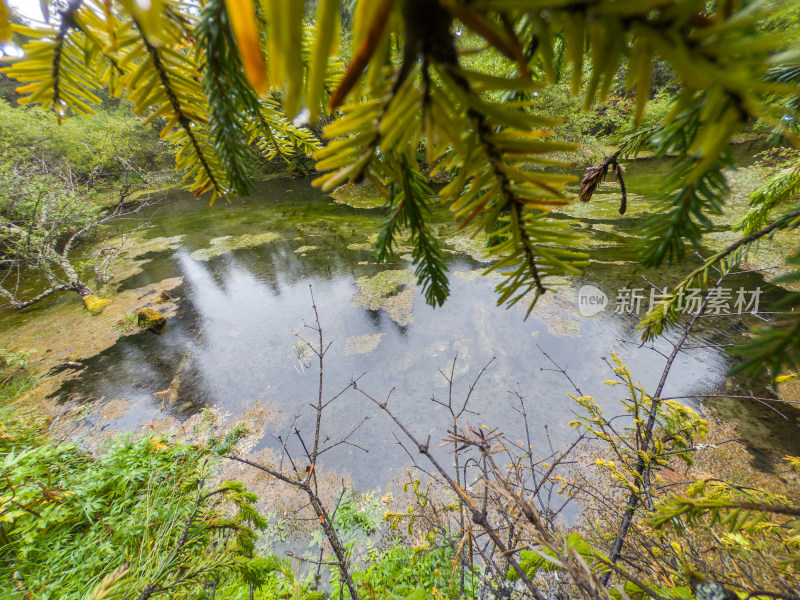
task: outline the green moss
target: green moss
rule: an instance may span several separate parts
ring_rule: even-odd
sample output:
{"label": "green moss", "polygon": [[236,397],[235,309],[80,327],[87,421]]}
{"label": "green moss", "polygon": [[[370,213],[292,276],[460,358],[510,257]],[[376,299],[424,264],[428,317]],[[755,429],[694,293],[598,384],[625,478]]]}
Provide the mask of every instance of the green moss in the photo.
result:
{"label": "green moss", "polygon": [[259,246],[263,244],[271,242],[281,238],[280,234],[273,232],[266,232],[258,234],[245,234],[237,236],[226,236],[215,238],[210,240],[210,247],[198,250],[191,253],[191,258],[200,261],[207,261],[214,257],[239,249]]}

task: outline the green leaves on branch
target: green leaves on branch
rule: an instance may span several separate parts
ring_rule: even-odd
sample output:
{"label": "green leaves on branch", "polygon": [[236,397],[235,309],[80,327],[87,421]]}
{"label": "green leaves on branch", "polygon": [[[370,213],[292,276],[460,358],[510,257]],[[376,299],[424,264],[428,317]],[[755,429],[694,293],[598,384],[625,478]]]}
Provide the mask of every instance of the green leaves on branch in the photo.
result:
{"label": "green leaves on branch", "polygon": [[[631,422],[627,429],[620,431],[592,397],[586,395],[574,399],[584,410],[570,425],[606,442],[603,458],[598,458],[595,463],[601,467],[614,486],[637,495],[656,478],[658,470],[666,466],[673,455],[689,465],[693,464],[691,450],[696,440],[706,434],[707,424],[692,409],[678,402],[650,397],[642,385],[634,381],[633,376],[625,364],[612,352],[613,369],[616,379],[606,381],[607,385],[623,385],[626,389],[626,396],[621,401]],[[653,412],[654,427],[647,426]]]}
{"label": "green leaves on branch", "polygon": [[200,83],[199,67],[190,54],[176,50],[184,41],[183,23],[176,19],[164,18],[160,32],[161,39],[171,35],[171,44],[154,45],[145,34],[144,25],[135,19],[131,24],[129,37],[120,40],[122,57],[120,63],[128,68],[122,84],[128,89],[137,114],[147,114],[146,122],[162,116],[167,121],[159,136],[179,147],[176,157],[176,168],[185,172],[183,179],[189,180],[188,189],[198,196],[207,190],[211,192],[211,204],[218,196],[226,197],[229,191],[226,185],[226,171],[215,152],[214,146],[206,126],[209,121],[208,103]]}
{"label": "green leaves on branch", "polygon": [[[734,372],[746,372],[754,378],[766,369],[773,379],[782,374],[783,370],[800,370],[800,313],[797,309],[800,304],[800,292],[794,291],[775,304],[771,308],[775,313],[773,322],[769,326],[756,329],[757,337],[748,343],[734,348],[732,353],[746,357],[745,361],[734,369]],[[788,263],[794,270],[788,274],[776,279],[776,283],[795,285],[800,281],[800,252],[788,259]],[[777,223],[786,222],[789,229],[797,229],[800,225],[800,207],[796,207],[798,210],[783,216]]]}

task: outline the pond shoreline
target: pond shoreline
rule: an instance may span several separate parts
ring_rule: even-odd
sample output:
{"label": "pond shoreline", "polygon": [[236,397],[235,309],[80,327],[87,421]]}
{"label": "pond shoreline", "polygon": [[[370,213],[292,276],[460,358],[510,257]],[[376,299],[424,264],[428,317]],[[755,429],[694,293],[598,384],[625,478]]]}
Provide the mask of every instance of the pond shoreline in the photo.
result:
{"label": "pond shoreline", "polygon": [[[303,272],[304,261],[315,260],[314,256],[332,243],[346,245],[342,240],[355,239],[359,241],[346,244],[349,249],[343,252],[351,258],[337,258],[337,272],[351,273],[352,281],[375,272],[377,268],[369,250],[371,243],[366,234],[359,234],[359,227],[364,228],[370,223],[374,223],[377,217],[367,215],[375,214],[368,211],[343,207],[339,208],[334,204],[326,200],[329,204],[315,204],[323,200],[307,200],[302,196],[296,201],[292,200],[293,195],[307,193],[296,191],[305,189],[304,180],[291,180],[284,182],[263,184],[267,190],[278,189],[275,185],[283,186],[287,190],[288,198],[283,201],[287,207],[291,207],[293,201],[299,204],[293,209],[301,216],[313,206],[315,211],[321,211],[322,222],[329,225],[316,225],[310,222],[291,236],[281,232],[281,241],[274,237],[262,240],[240,241],[245,231],[252,231],[251,217],[247,213],[263,214],[265,219],[260,226],[269,229],[270,221],[280,228],[285,226],[287,213],[279,213],[283,216],[275,217],[269,216],[263,203],[256,201],[242,202],[230,207],[211,209],[204,215],[204,211],[194,204],[189,213],[185,213],[186,199],[179,193],[172,194],[159,205],[155,214],[173,215],[169,219],[201,219],[204,227],[208,227],[209,219],[220,218],[243,219],[242,223],[226,229],[216,228],[228,233],[224,248],[221,242],[214,243],[214,239],[221,240],[218,234],[195,234],[192,227],[178,224],[168,226],[173,230],[165,229],[167,221],[157,221],[158,225],[151,229],[147,236],[138,242],[139,246],[132,248],[131,255],[124,258],[124,264],[119,267],[124,276],[104,291],[102,296],[112,300],[111,305],[104,310],[109,311],[106,316],[79,318],[73,313],[85,310],[79,306],[67,310],[65,321],[74,324],[82,331],[88,331],[87,327],[104,323],[109,319],[118,322],[125,315],[147,303],[146,298],[142,300],[141,295],[149,289],[154,295],[161,291],[158,283],[146,284],[151,278],[146,274],[151,265],[157,265],[156,274],[176,276],[174,259],[168,258],[186,247],[190,257],[188,262],[184,259],[183,265],[199,265],[195,259],[211,261],[208,273],[214,278],[225,277],[224,271],[219,271],[219,265],[225,264],[226,256],[232,256],[231,252],[235,252],[237,256],[256,258],[262,250],[251,248],[251,244],[275,244],[276,252],[267,256],[271,262],[279,261]],[[589,327],[584,325],[575,311],[573,300],[567,300],[569,295],[563,296],[564,300],[557,300],[566,292],[562,291],[554,295],[547,295],[543,298],[541,306],[534,313],[533,322],[538,323],[535,330],[539,332],[539,327],[544,327],[545,335],[560,337],[566,336],[581,335],[582,328]],[[386,333],[378,329],[362,329],[339,339],[337,343],[345,355],[343,359],[351,361],[363,357],[368,360],[375,353],[379,354],[397,341],[392,342],[392,333],[388,338]],[[451,249],[453,256],[464,257],[457,260],[468,260],[464,267],[453,268],[453,281],[462,281],[461,285],[468,286],[461,293],[475,294],[477,290],[492,286],[491,282],[473,278],[473,274],[478,274],[482,263],[474,261],[474,257],[480,257],[480,243],[453,237]],[[70,380],[80,381],[78,373],[65,371],[53,378],[43,380],[38,390],[34,390],[25,397],[31,401],[35,398],[52,415],[58,414],[60,407],[47,405],[53,402],[44,398],[49,395],[55,393]],[[44,353],[46,358],[42,365],[42,371],[48,370],[60,362],[69,361],[77,362],[90,360],[90,357],[98,353],[84,352],[77,350],[62,353],[53,350]],[[615,244],[625,240],[619,235],[625,232],[625,219],[611,220],[608,233],[614,235],[607,241],[603,241],[596,251],[608,254],[613,258]],[[86,422],[91,430],[98,423],[97,428],[102,428],[104,438],[113,431],[115,427],[108,427],[117,419],[105,420],[110,415],[120,419],[119,411],[124,407],[118,403],[105,410],[106,416]],[[468,356],[470,350],[474,352],[476,342],[458,342],[447,346],[448,350],[439,353],[440,357],[435,360],[451,360],[446,357],[447,352],[459,351],[462,356]],[[169,377],[148,391],[152,408],[155,412],[149,414],[158,415],[159,396],[154,394],[172,389]],[[154,428],[146,429],[152,431],[179,428],[180,419],[170,415],[168,419],[164,419]],[[331,236],[327,228],[336,219],[340,219],[343,223],[355,219],[358,224],[345,229],[339,229]],[[371,319],[380,318],[380,314],[388,314],[377,304],[375,309],[370,309],[372,300],[365,300],[363,305]],[[599,198],[595,205],[600,208],[597,223],[603,223],[606,211],[612,212],[614,202],[604,205]],[[178,288],[172,287],[168,289],[179,289],[179,296],[190,296],[192,287],[184,279]],[[409,320],[409,315],[394,323],[401,332],[410,325],[412,330],[416,327]],[[192,234],[196,239],[176,238],[168,234],[174,233],[174,227],[182,228],[187,234]],[[756,462],[768,469],[779,463],[779,457],[775,456],[766,463],[756,455]],[[121,333],[117,338],[105,341],[103,346],[97,346],[98,349],[109,350],[120,340]],[[780,393],[795,394],[794,382],[789,382],[781,387]],[[407,257],[400,257],[392,268],[408,269]],[[74,405],[75,419],[86,419],[85,409]],[[183,384],[185,389],[184,394],[195,395],[191,387],[191,376]],[[177,321],[179,328],[185,328],[194,318],[188,319],[184,316]],[[181,371],[180,358],[184,353],[179,351],[177,362],[171,363],[175,371]],[[607,184],[609,188],[600,190],[600,194],[605,193],[613,196],[616,192],[611,184]],[[295,308],[296,320],[302,313],[302,300],[300,305]],[[140,333],[142,341],[150,340],[151,333]],[[180,313],[184,298],[178,298],[176,309]],[[59,428],[67,422],[66,413],[60,420]],[[592,277],[597,271],[588,270],[586,277]],[[398,289],[402,291],[409,282],[403,282]],[[756,429],[750,436],[763,436]],[[51,310],[61,310],[56,308],[45,309],[44,314],[49,314]],[[35,315],[39,312],[29,309],[28,314]],[[246,258],[247,264],[255,265],[250,258]],[[119,294],[115,290],[116,286],[122,284]],[[125,342],[125,348],[133,348],[130,343]],[[171,281],[171,277],[163,277],[162,281]],[[176,401],[178,407],[187,400]],[[576,205],[578,209],[586,210],[582,205]],[[296,362],[294,369],[302,370],[302,366],[298,367]],[[346,292],[345,299],[350,296],[351,292]],[[387,298],[393,297],[395,292],[391,292]],[[354,339],[360,337],[364,339],[358,342]],[[636,210],[637,206],[634,202],[632,210]],[[410,294],[406,294],[409,300],[413,298]],[[627,281],[624,275],[620,282]],[[411,250],[409,249],[397,253],[400,254]],[[599,376],[594,382],[602,381]],[[287,253],[296,257],[290,259]],[[354,341],[344,342],[352,337]],[[202,394],[202,387],[196,389]],[[199,217],[191,217],[196,212]],[[401,375],[402,371],[398,369],[397,374]],[[401,333],[399,340],[406,334]],[[225,216],[234,213],[234,217]],[[31,316],[35,321],[39,317]],[[209,249],[213,252],[207,256]],[[634,268],[632,275],[637,274]],[[422,310],[421,306],[414,311]],[[198,252],[206,252],[202,256]],[[471,287],[478,283],[479,287]],[[618,268],[623,268],[624,262]],[[197,309],[191,308],[192,313]],[[169,391],[165,396],[170,397]],[[232,250],[238,246],[239,250]],[[442,232],[447,232],[446,227]],[[455,297],[451,302],[456,302]],[[53,304],[59,305],[60,301]],[[186,422],[186,417],[181,418]],[[114,401],[113,397],[108,401]],[[270,406],[269,402],[264,406]]]}

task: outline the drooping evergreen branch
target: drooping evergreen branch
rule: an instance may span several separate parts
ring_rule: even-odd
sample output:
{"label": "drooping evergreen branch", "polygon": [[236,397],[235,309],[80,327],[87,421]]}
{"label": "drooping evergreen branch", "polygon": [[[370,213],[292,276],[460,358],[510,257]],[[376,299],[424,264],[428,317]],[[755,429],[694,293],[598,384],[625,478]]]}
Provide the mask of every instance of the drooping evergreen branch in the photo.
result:
{"label": "drooping evergreen branch", "polygon": [[[199,74],[188,56],[165,46],[156,47],[146,34],[141,23],[133,16],[132,21],[139,35],[130,53],[137,53],[136,43],[143,51],[143,60],[128,77],[127,83],[134,89],[132,96],[138,113],[143,113],[157,107],[148,117],[148,121],[163,114],[169,121],[161,133],[161,137],[181,146],[176,157],[176,168],[187,170],[185,177],[193,179],[190,189],[197,197],[210,188],[212,205],[218,196],[226,197],[229,191],[225,184],[225,171],[215,154],[214,149],[203,130],[208,121],[206,109],[207,101],[199,82]],[[182,35],[176,25],[171,29],[166,29],[161,35]],[[143,81],[143,76],[149,67],[156,83]],[[170,24],[164,18],[164,25]]]}
{"label": "drooping evergreen branch", "polygon": [[211,0],[202,7],[196,31],[198,44],[204,48],[202,56],[206,63],[200,67],[203,77],[203,88],[208,98],[212,116],[209,125],[214,137],[215,147],[220,159],[226,166],[228,186],[238,195],[248,195],[252,189],[251,176],[253,171],[252,156],[247,145],[249,137],[245,118],[256,119],[260,116],[257,99],[245,76],[240,57],[235,45],[224,0]]}
{"label": "drooping evergreen branch", "polygon": [[30,95],[21,97],[20,104],[39,102],[52,108],[59,124],[69,108],[82,115],[90,115],[94,112],[90,104],[98,105],[101,101],[93,91],[100,88],[90,64],[84,57],[84,35],[77,21],[78,12],[84,10],[83,0],[71,0],[67,6],[59,12],[59,27],[33,28],[14,24],[13,30],[32,39],[24,45],[25,63],[18,62],[2,70],[8,76],[27,84],[16,89],[17,93]]}
{"label": "drooping evergreen branch", "polygon": [[388,187],[390,195],[390,214],[382,225],[375,247],[377,261],[384,262],[392,253],[400,227],[408,229],[413,244],[412,257],[418,282],[423,289],[428,305],[441,306],[449,295],[449,288],[446,274],[447,270],[437,238],[426,224],[424,214],[430,212],[430,200],[436,196],[417,169],[413,167],[407,155],[397,159],[398,169],[391,168],[391,172],[399,171],[398,183],[390,181]]}
{"label": "drooping evergreen branch", "polygon": [[734,226],[734,230],[750,234],[766,224],[770,214],[775,207],[792,199],[800,194],[800,164],[795,164],[781,170],[756,189],[750,196],[750,207],[748,211]]}

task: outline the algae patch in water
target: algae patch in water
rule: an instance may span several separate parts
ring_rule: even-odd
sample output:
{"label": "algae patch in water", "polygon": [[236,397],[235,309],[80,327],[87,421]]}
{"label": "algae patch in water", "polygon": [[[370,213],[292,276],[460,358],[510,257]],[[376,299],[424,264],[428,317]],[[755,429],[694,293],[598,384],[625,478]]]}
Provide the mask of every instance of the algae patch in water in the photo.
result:
{"label": "algae patch in water", "polygon": [[[410,235],[407,233],[401,233],[395,236],[395,242],[392,247],[393,254],[398,255],[412,251],[413,247],[408,244],[410,240]],[[346,247],[350,250],[360,250],[373,252],[378,238],[378,233],[372,233],[367,238],[368,242],[362,243],[351,243]]]}
{"label": "algae patch in water", "polygon": [[237,236],[226,236],[215,238],[210,240],[210,247],[194,251],[189,255],[192,259],[200,261],[207,261],[214,257],[242,248],[250,248],[274,241],[281,238],[280,234],[273,232],[265,232],[257,234],[245,234]]}
{"label": "algae patch in water", "polygon": [[331,195],[336,203],[350,206],[356,208],[368,209],[381,207],[385,205],[387,201],[373,186],[364,184],[360,185],[350,184],[341,187],[334,191]]}
{"label": "algae patch in water", "polygon": [[386,270],[371,277],[365,276],[356,280],[356,292],[350,303],[373,311],[384,310],[399,326],[406,326],[413,321],[412,311],[415,299],[415,291],[414,284],[416,279],[412,270]]}
{"label": "algae patch in water", "polygon": [[495,271],[491,271],[487,272],[483,269],[475,269],[471,270],[455,270],[452,272],[455,277],[468,281],[473,281],[478,279],[482,279],[486,281],[496,282],[504,279],[502,273]]}
{"label": "algae patch in water", "polygon": [[168,237],[158,237],[144,240],[139,233],[129,237],[119,237],[106,243],[106,247],[119,248],[119,255],[112,261],[109,273],[115,281],[121,281],[144,270],[144,266],[151,260],[140,258],[147,254],[177,249],[185,235],[179,235]]}
{"label": "algae patch in water", "polygon": [[487,263],[494,262],[495,258],[486,256],[485,241],[485,236],[479,236],[473,237],[467,234],[460,233],[445,238],[444,243],[452,247],[456,252],[465,254],[477,261]]}
{"label": "algae patch in water", "polygon": [[351,250],[355,250],[372,251],[373,245],[369,243],[354,243],[347,245],[347,249]]}
{"label": "algae patch in water", "polygon": [[[563,293],[557,294],[546,294],[540,297],[531,313],[532,317],[546,325],[549,333],[559,337],[581,337],[580,330],[583,319],[579,312],[575,301],[565,298]],[[527,307],[532,300],[532,296],[521,299],[521,304]]]}
{"label": "algae patch in water", "polygon": [[354,336],[347,338],[345,348],[345,354],[348,356],[359,354],[366,354],[376,349],[384,333],[380,333],[376,334],[367,334],[358,336]]}

